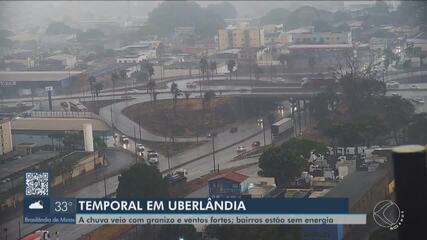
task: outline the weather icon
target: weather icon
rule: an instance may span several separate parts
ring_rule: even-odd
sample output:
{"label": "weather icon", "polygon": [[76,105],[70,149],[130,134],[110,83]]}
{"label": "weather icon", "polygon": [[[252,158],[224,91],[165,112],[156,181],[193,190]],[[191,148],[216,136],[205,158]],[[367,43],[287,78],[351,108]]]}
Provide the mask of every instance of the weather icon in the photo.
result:
{"label": "weather icon", "polygon": [[29,206],[29,209],[43,209],[43,203],[40,199],[39,201],[37,201],[33,203],[32,202]]}

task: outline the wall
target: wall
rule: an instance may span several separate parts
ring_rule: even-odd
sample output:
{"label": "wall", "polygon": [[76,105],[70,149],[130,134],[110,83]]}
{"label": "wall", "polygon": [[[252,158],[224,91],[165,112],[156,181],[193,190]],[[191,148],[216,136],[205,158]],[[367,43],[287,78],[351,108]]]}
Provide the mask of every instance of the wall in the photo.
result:
{"label": "wall", "polygon": [[5,154],[9,152],[13,151],[13,147],[11,129],[11,122],[9,121],[3,121],[5,122],[0,122],[0,154]]}

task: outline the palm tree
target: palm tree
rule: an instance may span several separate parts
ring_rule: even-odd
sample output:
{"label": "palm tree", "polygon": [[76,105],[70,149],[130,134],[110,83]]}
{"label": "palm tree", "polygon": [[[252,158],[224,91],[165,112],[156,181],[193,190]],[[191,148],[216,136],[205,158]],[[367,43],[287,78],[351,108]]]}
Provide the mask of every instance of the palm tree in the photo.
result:
{"label": "palm tree", "polygon": [[233,71],[236,64],[235,60],[230,60],[228,61],[227,62],[227,67],[230,74],[230,79],[231,81]]}
{"label": "palm tree", "polygon": [[95,92],[93,91],[95,91],[94,87],[96,82],[96,79],[93,75],[89,77],[88,80],[90,85],[90,89],[92,97],[92,101],[94,101]]}
{"label": "palm tree", "polygon": [[282,65],[282,66],[284,72],[285,65],[287,62],[287,55],[283,54],[280,54],[278,58],[278,59]]}
{"label": "palm tree", "polygon": [[217,73],[217,63],[215,61],[211,61],[213,62],[210,62],[209,67],[211,71],[212,76],[211,79],[213,79],[213,73],[215,72],[216,75]]}
{"label": "palm tree", "polygon": [[[203,81],[204,79],[205,72],[207,75],[208,76],[208,62],[204,56],[200,61],[200,68],[202,76]],[[208,77],[206,78],[208,79]]]}
{"label": "palm tree", "polygon": [[311,73],[315,72],[314,71],[315,63],[315,59],[314,55],[310,55],[308,59],[308,63],[310,68]]}
{"label": "palm tree", "polygon": [[216,95],[214,91],[210,90],[211,91],[207,91],[204,95],[204,103],[207,103],[209,108],[210,111],[211,105],[212,100],[216,97]]}
{"label": "palm tree", "polygon": [[147,91],[151,92],[150,93],[151,101],[154,100],[155,100],[155,94],[156,82],[154,80],[150,80],[147,84]]}
{"label": "palm tree", "polygon": [[173,95],[173,108],[174,116],[176,116],[176,106],[178,98],[178,97],[183,95],[182,91],[179,89],[178,88],[176,83],[173,83],[171,87],[171,91]]}
{"label": "palm tree", "polygon": [[113,72],[111,76],[111,80],[113,85],[113,102],[115,99],[115,86],[119,78],[119,75],[115,72]]}
{"label": "palm tree", "polygon": [[254,73],[256,81],[257,80],[259,80],[260,76],[263,72],[262,68],[260,68],[257,64],[254,69]]}
{"label": "palm tree", "polygon": [[103,88],[103,84],[101,83],[96,83],[94,87],[95,90],[96,100],[98,102],[99,93],[101,92]]}
{"label": "palm tree", "polygon": [[191,95],[191,92],[188,91],[184,92],[184,93],[186,100],[187,105],[188,107],[188,102]]}

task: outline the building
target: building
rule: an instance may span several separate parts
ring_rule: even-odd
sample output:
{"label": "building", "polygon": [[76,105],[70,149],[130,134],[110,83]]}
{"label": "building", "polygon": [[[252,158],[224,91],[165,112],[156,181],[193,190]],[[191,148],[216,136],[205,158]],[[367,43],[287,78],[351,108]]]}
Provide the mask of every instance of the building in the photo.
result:
{"label": "building", "polygon": [[[390,186],[392,182],[390,175],[389,169],[385,168],[373,172],[365,171],[357,171],[344,178],[337,186],[325,194],[324,198],[347,198],[349,202],[349,213],[371,213],[377,203],[383,200],[390,199],[392,196],[392,189]],[[367,231],[367,226],[346,225],[343,230],[344,239],[362,239],[359,235]],[[368,225],[372,223],[368,223]]]}
{"label": "building", "polygon": [[0,89],[4,88],[3,94],[7,96],[11,96],[19,94],[23,95],[27,95],[40,96],[46,92],[45,89],[47,87],[53,87],[54,91],[56,89],[65,88],[71,85],[72,82],[80,78],[81,71],[9,71],[2,71],[0,74]]}
{"label": "building", "polygon": [[209,179],[208,183],[209,189],[209,196],[216,198],[240,198],[244,184],[242,184],[248,177],[248,176],[234,172],[227,172],[229,173],[222,174]]}
{"label": "building", "polygon": [[77,61],[77,57],[69,54],[57,54],[59,55],[54,55],[47,58],[49,60],[55,60],[59,62],[60,62],[61,65],[65,66],[65,69],[71,69],[75,68]]}
{"label": "building", "polygon": [[183,36],[194,35],[195,33],[195,27],[175,27],[174,32],[175,36]]}
{"label": "building", "polygon": [[259,48],[265,46],[264,32],[264,28],[252,27],[229,27],[225,29],[220,29],[218,32],[218,45],[220,51],[227,49],[234,48],[243,48],[247,47],[254,48]]}
{"label": "building", "polygon": [[276,189],[275,179],[271,177],[270,177],[249,176],[246,180],[241,183],[242,189],[242,196],[252,198],[260,198],[271,197],[271,193]]}
{"label": "building", "polygon": [[0,119],[0,155],[3,155],[13,151],[13,146],[11,128],[11,124],[10,119]]}

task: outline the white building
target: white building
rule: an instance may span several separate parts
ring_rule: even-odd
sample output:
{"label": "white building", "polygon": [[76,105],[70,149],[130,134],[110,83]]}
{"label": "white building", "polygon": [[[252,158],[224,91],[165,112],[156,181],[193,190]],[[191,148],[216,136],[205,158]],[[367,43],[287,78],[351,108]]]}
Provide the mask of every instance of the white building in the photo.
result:
{"label": "white building", "polygon": [[77,62],[77,57],[69,54],[57,54],[59,55],[54,55],[47,58],[47,59],[60,61],[65,67],[65,69],[73,69],[75,66]]}

